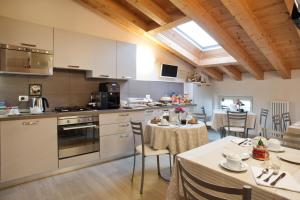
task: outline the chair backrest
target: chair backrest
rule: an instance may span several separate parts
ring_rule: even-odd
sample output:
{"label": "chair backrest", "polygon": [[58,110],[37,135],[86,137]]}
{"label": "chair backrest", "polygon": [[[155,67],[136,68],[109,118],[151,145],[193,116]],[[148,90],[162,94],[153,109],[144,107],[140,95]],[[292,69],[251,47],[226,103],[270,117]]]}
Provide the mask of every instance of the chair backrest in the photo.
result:
{"label": "chair backrest", "polygon": [[227,200],[224,198],[218,197],[208,193],[205,191],[200,190],[199,187],[208,189],[212,191],[220,192],[226,194],[238,195],[242,196],[242,200],[251,200],[251,196],[252,188],[249,186],[243,186],[243,188],[237,188],[225,187],[217,185],[212,184],[204,181],[194,176],[184,168],[180,160],[178,160],[179,169],[184,195],[186,200],[191,200],[203,198],[211,200]]}
{"label": "chair backrest", "polygon": [[233,127],[237,127],[242,128],[244,129],[244,133],[246,133],[247,117],[248,113],[246,112],[235,112],[227,111],[227,124],[229,132],[231,131],[230,128]]}
{"label": "chair backrest", "polygon": [[290,113],[288,112],[284,113],[282,115],[283,128],[285,129],[282,131],[287,131],[288,126],[292,125],[291,124],[291,122]]}
{"label": "chair backrest", "polygon": [[261,110],[260,117],[260,124],[262,128],[266,128],[267,118],[269,110],[267,109],[262,108]]}
{"label": "chair backrest", "polygon": [[139,136],[141,140],[142,148],[142,152],[144,156],[144,139],[143,130],[143,126],[142,122],[135,122],[131,121],[131,126],[133,134],[134,148],[136,147],[136,137],[134,136]]}
{"label": "chair backrest", "polygon": [[206,111],[204,106],[201,107],[202,114],[205,114],[206,116]]}
{"label": "chair backrest", "polygon": [[276,131],[282,131],[282,127],[280,115],[279,114],[277,115],[273,115],[272,117],[273,129]]}

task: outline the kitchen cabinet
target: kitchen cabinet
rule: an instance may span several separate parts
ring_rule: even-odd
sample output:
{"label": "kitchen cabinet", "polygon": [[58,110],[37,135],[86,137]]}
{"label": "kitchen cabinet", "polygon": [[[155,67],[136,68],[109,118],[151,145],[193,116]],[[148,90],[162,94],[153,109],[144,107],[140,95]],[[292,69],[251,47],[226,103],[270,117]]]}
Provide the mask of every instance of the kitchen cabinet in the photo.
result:
{"label": "kitchen cabinet", "polygon": [[117,78],[122,79],[135,79],[136,77],[136,46],[137,45],[124,42],[117,41]]}
{"label": "kitchen cabinet", "polygon": [[133,134],[130,132],[126,132],[128,133],[119,134],[104,136],[100,137],[100,159],[102,160],[106,160],[118,158],[132,154],[133,154],[134,150],[133,141]]}
{"label": "kitchen cabinet", "polygon": [[[100,133],[100,159],[106,161],[111,159],[120,158],[134,153],[133,137],[133,133],[132,133],[130,121],[144,121],[144,111],[138,111],[136,112],[125,112],[113,113],[101,114],[99,115]],[[140,140],[137,138],[137,144],[140,144]]]}
{"label": "kitchen cabinet", "polygon": [[59,29],[54,29],[54,67],[59,68],[67,68],[72,69],[87,70],[91,69],[93,58],[93,54],[95,53],[93,49],[95,38],[94,37],[79,33],[67,31]]}
{"label": "kitchen cabinet", "polygon": [[91,70],[87,72],[87,77],[94,78],[116,78],[117,69],[116,68],[116,41],[112,40],[105,39],[99,38],[95,38],[93,54],[92,64],[90,69]]}
{"label": "kitchen cabinet", "polygon": [[57,118],[45,118],[41,119],[22,120],[6,121],[0,122],[1,146],[1,182],[4,182],[12,180],[58,169],[57,135]]}
{"label": "kitchen cabinet", "polygon": [[53,50],[53,28],[35,24],[21,21],[4,17],[0,17],[0,25],[1,29],[0,34],[0,43],[27,47],[48,50]]}

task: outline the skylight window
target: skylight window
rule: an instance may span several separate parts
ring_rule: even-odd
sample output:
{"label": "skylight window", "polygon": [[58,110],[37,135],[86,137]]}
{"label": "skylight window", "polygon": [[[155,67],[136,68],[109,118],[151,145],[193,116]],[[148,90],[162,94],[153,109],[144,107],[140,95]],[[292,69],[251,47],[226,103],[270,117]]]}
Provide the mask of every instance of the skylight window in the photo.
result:
{"label": "skylight window", "polygon": [[189,22],[183,24],[176,27],[175,30],[181,34],[184,37],[197,46],[202,50],[209,50],[219,48],[221,48],[219,44],[203,29],[193,21],[189,21]]}

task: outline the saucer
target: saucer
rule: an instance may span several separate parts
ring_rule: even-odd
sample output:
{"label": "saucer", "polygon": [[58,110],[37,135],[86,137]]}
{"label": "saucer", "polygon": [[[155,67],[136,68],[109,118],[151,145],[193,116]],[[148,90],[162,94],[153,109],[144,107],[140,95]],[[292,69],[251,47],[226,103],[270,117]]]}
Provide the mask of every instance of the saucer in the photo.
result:
{"label": "saucer", "polygon": [[[244,152],[242,153],[238,153],[242,160],[246,160],[250,158],[252,156],[248,153]],[[227,151],[223,152],[224,156],[226,157],[230,154],[232,154],[228,151],[229,152],[225,152]]]}
{"label": "saucer", "polygon": [[169,126],[171,124],[164,124],[158,123],[158,126]]}
{"label": "saucer", "polygon": [[275,149],[268,147],[268,150],[272,152],[284,152],[285,150],[285,148],[283,147],[278,148],[280,149]]}
{"label": "saucer", "polygon": [[226,169],[230,171],[237,172],[242,172],[247,171],[248,167],[249,166],[245,163],[242,163],[241,167],[239,168],[241,169],[234,169],[227,165],[227,162],[225,158],[224,161],[223,159],[220,163],[220,167],[221,166]]}

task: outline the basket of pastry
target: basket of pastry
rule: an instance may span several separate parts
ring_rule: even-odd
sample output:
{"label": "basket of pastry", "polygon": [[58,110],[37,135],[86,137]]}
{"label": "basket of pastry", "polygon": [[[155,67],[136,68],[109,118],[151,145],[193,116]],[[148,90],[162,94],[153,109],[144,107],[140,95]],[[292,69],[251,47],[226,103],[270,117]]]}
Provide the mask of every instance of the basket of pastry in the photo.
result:
{"label": "basket of pastry", "polygon": [[161,119],[158,117],[153,117],[155,118],[151,119],[151,123],[153,124],[157,124],[161,122]]}
{"label": "basket of pastry", "polygon": [[192,119],[188,121],[188,124],[198,124],[198,119],[193,117]]}

